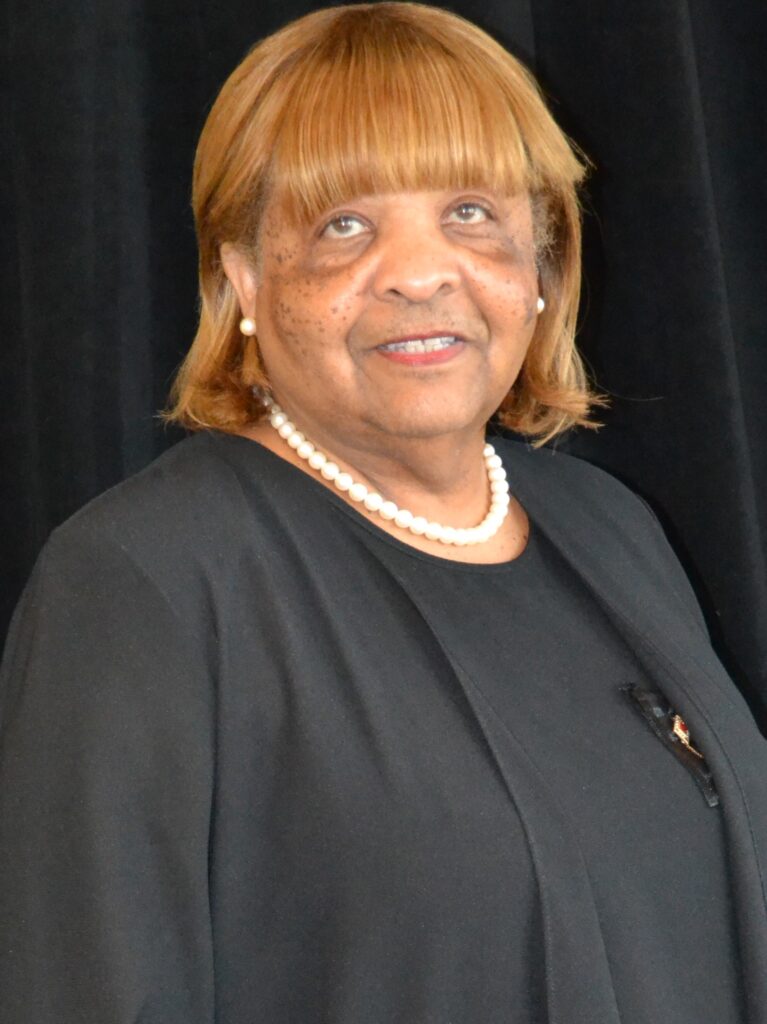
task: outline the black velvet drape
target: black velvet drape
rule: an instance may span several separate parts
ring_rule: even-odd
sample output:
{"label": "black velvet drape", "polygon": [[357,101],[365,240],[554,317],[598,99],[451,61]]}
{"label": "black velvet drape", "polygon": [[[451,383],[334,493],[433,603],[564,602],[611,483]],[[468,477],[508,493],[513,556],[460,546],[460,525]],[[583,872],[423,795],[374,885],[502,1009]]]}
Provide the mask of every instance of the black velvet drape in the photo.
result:
{"label": "black velvet drape", "polygon": [[[582,346],[599,385],[614,398],[600,434],[576,433],[564,444],[625,480],[655,507],[694,583],[721,655],[764,726],[767,722],[767,370],[767,60],[767,8],[761,0],[729,4],[717,0],[498,0],[450,6],[487,29],[536,70],[560,122],[597,164],[588,189]],[[194,330],[196,297],[195,245],[188,197],[195,141],[217,88],[254,41],[317,4],[181,3],[177,0],[105,0],[100,4],[7,0],[2,30],[5,65],[0,142],[6,185],[2,192],[3,282],[0,394],[0,464],[2,468],[0,637],[37,553],[50,531],[93,496],[142,467],[182,434],[161,428],[155,416]]]}

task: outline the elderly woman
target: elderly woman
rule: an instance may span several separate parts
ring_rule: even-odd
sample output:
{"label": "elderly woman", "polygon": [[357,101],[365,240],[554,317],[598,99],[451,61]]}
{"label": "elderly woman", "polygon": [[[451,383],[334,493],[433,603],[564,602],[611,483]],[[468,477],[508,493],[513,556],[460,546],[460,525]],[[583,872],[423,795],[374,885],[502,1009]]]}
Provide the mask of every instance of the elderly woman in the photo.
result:
{"label": "elderly woman", "polygon": [[0,1018],[9,1024],[761,1024],[767,1021],[767,923],[763,875],[767,844],[767,748],[744,702],[713,653],[692,590],[647,506],[614,478],[543,443],[590,420],[595,403],[572,340],[579,284],[578,160],[522,66],[482,31],[454,14],[417,4],[386,3],[318,9],[257,44],[225,84],[206,121],[193,182],[202,297],[200,329],[176,380],[168,418],[191,428],[190,436],[58,527],[44,547],[15,614],[4,658],[0,769]]}

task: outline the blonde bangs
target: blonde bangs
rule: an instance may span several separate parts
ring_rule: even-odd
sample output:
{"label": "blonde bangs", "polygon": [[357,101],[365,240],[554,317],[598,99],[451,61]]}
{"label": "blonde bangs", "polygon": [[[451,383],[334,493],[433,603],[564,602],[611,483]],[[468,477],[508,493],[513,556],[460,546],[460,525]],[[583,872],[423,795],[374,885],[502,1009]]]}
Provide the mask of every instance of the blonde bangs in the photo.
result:
{"label": "blonde bangs", "polygon": [[[483,54],[464,51],[459,56],[419,27],[392,20],[374,31],[360,19],[348,18],[278,81],[283,100],[281,123],[268,173],[270,196],[293,225],[305,225],[316,220],[323,212],[355,196],[390,192],[482,187],[506,195],[544,190],[555,191],[581,177],[583,171],[552,121],[551,139],[539,130],[525,131],[515,108],[519,103],[518,89],[510,89],[508,68],[498,67]],[[526,81],[530,93],[536,92],[532,81]],[[503,64],[509,57],[499,48]]]}

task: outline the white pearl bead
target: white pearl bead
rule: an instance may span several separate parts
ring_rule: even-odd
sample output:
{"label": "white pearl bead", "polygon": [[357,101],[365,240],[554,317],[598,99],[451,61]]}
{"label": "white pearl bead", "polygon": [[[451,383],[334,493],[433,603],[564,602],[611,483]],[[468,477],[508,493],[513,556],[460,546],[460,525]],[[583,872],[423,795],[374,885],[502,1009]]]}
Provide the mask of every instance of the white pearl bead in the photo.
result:
{"label": "white pearl bead", "polygon": [[501,460],[490,443],[483,445],[483,454],[492,497],[489,512],[478,526],[466,528],[445,526],[399,508],[394,502],[385,500],[380,494],[368,491],[366,485],[354,481],[351,474],[344,472],[323,453],[319,451],[294,425],[275,401],[267,395],[266,405],[270,407],[269,422],[297,453],[326,479],[334,482],[338,489],[347,493],[354,502],[362,502],[369,511],[379,513],[385,520],[393,520],[396,525],[416,535],[447,544],[461,545],[482,543],[494,535],[507,516],[511,500],[506,474]]}
{"label": "white pearl bead", "polygon": [[378,511],[382,518],[389,520],[393,520],[399,511],[398,506],[392,501],[384,501]]}

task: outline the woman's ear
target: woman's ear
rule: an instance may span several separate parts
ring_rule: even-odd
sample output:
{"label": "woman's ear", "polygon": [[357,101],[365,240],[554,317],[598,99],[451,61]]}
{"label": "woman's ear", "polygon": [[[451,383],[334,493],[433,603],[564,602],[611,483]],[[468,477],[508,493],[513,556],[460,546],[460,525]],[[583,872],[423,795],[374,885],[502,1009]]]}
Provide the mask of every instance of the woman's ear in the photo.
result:
{"label": "woman's ear", "polygon": [[258,283],[255,269],[252,262],[244,252],[230,242],[224,242],[220,248],[220,256],[223,269],[237,295],[242,313],[244,317],[255,318]]}

